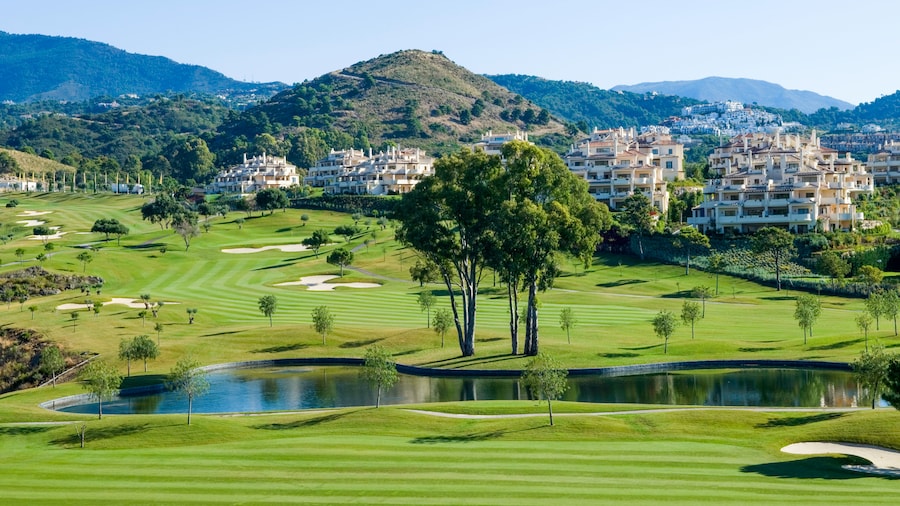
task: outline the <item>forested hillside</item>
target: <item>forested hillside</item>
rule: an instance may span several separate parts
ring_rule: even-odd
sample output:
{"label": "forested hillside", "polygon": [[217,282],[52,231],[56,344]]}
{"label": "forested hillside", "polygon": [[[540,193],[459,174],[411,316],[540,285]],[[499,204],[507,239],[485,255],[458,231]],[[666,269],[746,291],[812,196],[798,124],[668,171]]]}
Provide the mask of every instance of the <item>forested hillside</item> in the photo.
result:
{"label": "forested hillside", "polygon": [[527,129],[534,136],[562,134],[564,129],[547,111],[498,85],[455,64],[441,53],[410,50],[380,56],[322,76],[289,89],[223,125],[211,146],[223,162],[236,161],[259,136],[267,146],[268,152],[287,156],[290,161],[302,167],[308,167],[332,148],[380,149],[389,144],[423,148],[432,153],[448,152],[478,140],[483,132]]}
{"label": "forested hillside", "polygon": [[610,91],[601,89],[587,83],[567,81],[554,81],[532,76],[510,74],[486,76],[496,83],[535,102],[566,121],[578,124],[580,131],[587,131],[591,128],[613,128],[657,124],[667,117],[680,114],[682,107],[700,102],[699,101],[683,97]]}
{"label": "forested hillside", "polygon": [[0,32],[0,101],[9,100],[17,102],[47,99],[73,101],[82,101],[102,95],[117,96],[124,94],[153,94],[171,92],[195,92],[218,93],[258,91],[261,97],[269,96],[273,90],[285,87],[282,83],[246,83],[229,78],[220,73],[201,66],[181,64],[164,57],[133,54],[106,44],[75,38],[38,35],[22,35]]}

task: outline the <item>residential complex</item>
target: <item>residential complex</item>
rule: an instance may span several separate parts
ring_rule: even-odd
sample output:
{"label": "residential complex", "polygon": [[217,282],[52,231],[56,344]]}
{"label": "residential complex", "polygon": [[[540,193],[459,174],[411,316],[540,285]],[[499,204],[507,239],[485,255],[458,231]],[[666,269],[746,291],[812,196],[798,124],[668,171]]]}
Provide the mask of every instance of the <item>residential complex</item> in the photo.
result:
{"label": "residential complex", "polygon": [[706,134],[732,136],[744,133],[757,132],[773,132],[777,130],[785,130],[798,129],[802,126],[798,123],[785,123],[780,116],[757,108],[747,107],[740,102],[729,101],[698,104],[682,108],[681,116],[670,117],[662,122],[662,126],[669,128],[671,132],[679,134]]}
{"label": "residential complex", "polygon": [[900,144],[892,139],[879,146],[878,151],[868,155],[867,164],[867,168],[872,175],[873,179],[876,184],[893,184],[900,183]]}
{"label": "residential complex", "polygon": [[773,226],[803,233],[819,229],[829,231],[853,229],[863,225],[863,215],[856,210],[853,198],[860,193],[873,193],[874,181],[864,164],[848,155],[839,158],[837,151],[821,146],[814,130],[809,136],[751,133],[736,136],[727,144],[717,147],[709,157],[710,172],[716,175],[703,188],[704,202],[695,208],[688,223],[707,233],[751,233],[763,227]]}
{"label": "residential complex", "polygon": [[597,200],[606,204],[613,210],[617,209],[627,197],[636,193],[643,193],[664,214],[668,209],[667,182],[683,178],[683,145],[675,141],[665,131],[651,130],[637,135],[633,129],[594,130],[590,136],[572,145],[564,158],[569,169],[586,180],[589,186],[589,191]]}
{"label": "residential complex", "polygon": [[374,155],[370,149],[367,156],[360,150],[352,150],[333,151],[310,168],[304,183],[314,187],[322,187],[326,193],[343,194],[360,194],[383,195],[408,193],[422,178],[433,174],[433,158],[426,156],[424,152],[417,148],[402,148],[392,147],[386,152],[380,152]]}
{"label": "residential complex", "polygon": [[480,141],[474,145],[474,148],[483,150],[487,155],[500,155],[503,144],[517,140],[520,141],[529,142],[527,133],[518,130],[515,132],[508,132],[504,134],[494,134],[491,130],[487,134],[483,134]]}
{"label": "residential complex", "polygon": [[269,188],[286,188],[300,184],[300,178],[296,167],[288,162],[282,157],[268,156],[264,153],[248,160],[245,153],[242,164],[230,167],[218,173],[214,180],[207,188],[208,193],[233,193],[246,194]]}

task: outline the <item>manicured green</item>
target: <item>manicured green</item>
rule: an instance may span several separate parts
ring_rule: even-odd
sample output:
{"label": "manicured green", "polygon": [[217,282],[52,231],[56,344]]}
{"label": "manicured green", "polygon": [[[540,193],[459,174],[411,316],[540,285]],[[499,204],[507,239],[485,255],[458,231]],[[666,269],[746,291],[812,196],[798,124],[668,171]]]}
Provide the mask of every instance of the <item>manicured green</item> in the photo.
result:
{"label": "manicured green", "polygon": [[[558,416],[555,427],[549,427],[545,416],[521,419],[460,420],[434,417],[387,407],[249,417],[197,417],[191,427],[179,416],[123,416],[88,422],[86,448],[79,450],[74,426],[0,426],[0,487],[7,502],[36,504],[85,504],[100,501],[179,504],[195,503],[414,504],[686,504],[811,503],[819,500],[842,504],[895,504],[897,480],[853,474],[839,467],[852,460],[836,456],[791,457],[778,451],[786,443],[810,439],[869,439],[874,433],[884,443],[900,444],[895,430],[900,414],[890,411],[842,413],[773,413],[712,410],[617,416]],[[526,409],[536,403],[521,401]]]}
{"label": "manicured green", "polygon": [[[893,411],[777,413],[723,410],[653,412],[594,417],[583,413],[623,410],[622,406],[555,403],[556,427],[547,427],[546,406],[526,401],[418,406],[427,410],[475,414],[535,414],[534,418],[470,420],[414,414],[397,407],[241,417],[196,416],[189,427],[182,415],[93,417],[52,412],[36,407],[41,401],[84,392],[76,382],[0,396],[0,486],[6,501],[36,503],[123,501],[168,503],[213,502],[455,504],[660,504],[783,502],[805,503],[817,497],[844,504],[895,502],[897,481],[850,474],[840,469],[840,457],[791,457],[778,452],[783,445],[798,441],[843,440],[900,448],[900,413]],[[73,291],[28,300],[34,314],[18,304],[0,305],[2,322],[39,331],[68,350],[95,352],[125,373],[126,362],[117,360],[118,343],[161,325],[159,357],[124,381],[124,387],[161,382],[180,358],[190,355],[201,364],[289,357],[332,356],[360,357],[376,341],[402,363],[457,368],[523,368],[526,358],[510,357],[506,292],[487,271],[480,289],[475,357],[460,358],[452,324],[441,349],[441,336],[428,327],[417,300],[422,288],[408,277],[416,255],[393,241],[393,229],[376,225],[347,243],[333,236],[320,253],[272,250],[248,254],[226,254],[222,249],[298,244],[319,229],[323,234],[353,222],[349,214],[306,210],[210,218],[211,228],[192,241],[189,253],[177,234],[140,219],[140,207],[149,197],[71,194],[14,194],[20,206],[0,209],[0,224],[38,218],[65,231],[43,268],[60,273],[97,275],[105,278],[101,294]],[[554,289],[540,295],[541,348],[569,368],[681,360],[769,357],[851,362],[864,349],[866,337],[855,324],[864,301],[826,296],[806,346],[794,316],[796,294],[786,278],[780,291],[720,274],[718,296],[706,299],[706,316],[696,321],[694,340],[686,324],[674,329],[666,355],[650,321],[662,310],[678,314],[696,286],[716,286],[714,274],[604,254],[586,269],[575,260],[564,260]],[[353,267],[333,283],[366,282],[382,284],[379,288],[313,291],[301,286],[275,285],[308,276],[340,273],[325,258],[337,246],[355,249]],[[43,244],[26,238],[32,227],[23,227],[0,250],[0,273],[32,265]],[[139,300],[142,293],[163,304],[146,324],[134,308],[109,303],[114,296]],[[120,245],[88,230],[100,218],[116,219],[131,230]],[[335,319],[325,345],[311,324],[312,309],[325,306]],[[884,317],[880,329],[867,332],[891,353],[900,343]],[[85,420],[87,447],[79,450],[74,425],[8,425],[26,422],[61,422]],[[570,342],[557,317],[565,307],[578,317]],[[270,321],[260,315],[259,299],[276,296],[279,308]],[[55,309],[60,305],[88,300],[104,303],[101,311]],[[447,309],[446,287],[432,282],[436,312]],[[82,244],[102,247],[85,266],[77,259]],[[53,211],[39,217],[18,217],[26,211]],[[187,308],[197,309],[194,324],[188,324]],[[21,265],[13,252],[25,249]],[[71,312],[81,316],[74,327]]]}

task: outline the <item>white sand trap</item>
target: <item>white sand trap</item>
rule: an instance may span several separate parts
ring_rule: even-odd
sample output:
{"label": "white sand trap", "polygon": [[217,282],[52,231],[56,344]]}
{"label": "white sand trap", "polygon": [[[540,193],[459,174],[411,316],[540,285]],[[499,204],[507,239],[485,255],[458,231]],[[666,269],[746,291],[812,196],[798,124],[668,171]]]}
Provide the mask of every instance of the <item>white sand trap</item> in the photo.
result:
{"label": "white sand trap", "polygon": [[42,225],[46,223],[45,221],[39,220],[20,220],[15,223],[20,224],[25,227],[34,227]]}
{"label": "white sand trap", "polygon": [[360,288],[377,288],[381,286],[380,284],[355,282],[347,283],[325,283],[331,279],[338,278],[338,276],[330,275],[318,275],[314,276],[302,277],[299,281],[291,282],[278,283],[273,286],[306,286],[309,291],[330,291],[337,287]]}
{"label": "white sand trap", "polygon": [[26,210],[19,214],[17,214],[17,216],[22,217],[31,217],[44,215],[53,213],[51,212],[53,211],[36,211]]}
{"label": "white sand trap", "polygon": [[859,465],[846,465],[841,467],[849,470],[873,474],[900,476],[900,451],[893,450],[876,446],[848,443],[808,442],[791,444],[780,450],[785,453],[800,455],[840,454],[857,456],[871,462],[871,466]]}
{"label": "white sand trap", "polygon": [[[113,305],[125,305],[130,308],[139,309],[145,309],[146,307],[143,301],[138,299],[126,298],[113,298],[109,301],[101,301],[104,306]],[[90,306],[86,304],[68,303],[57,306],[56,310],[67,310],[86,309]],[[173,302],[163,301],[164,306],[167,305],[176,305],[181,303]]]}
{"label": "white sand trap", "polygon": [[269,250],[279,250],[283,252],[300,252],[308,250],[309,248],[301,244],[288,244],[286,245],[280,245],[268,246],[257,248],[240,248],[222,249],[222,253],[235,254],[245,254],[256,253]]}
{"label": "white sand trap", "polygon": [[58,226],[48,227],[56,232],[50,235],[42,236],[33,235],[28,237],[28,240],[43,240],[58,239],[68,232],[63,232],[59,231],[60,227]]}

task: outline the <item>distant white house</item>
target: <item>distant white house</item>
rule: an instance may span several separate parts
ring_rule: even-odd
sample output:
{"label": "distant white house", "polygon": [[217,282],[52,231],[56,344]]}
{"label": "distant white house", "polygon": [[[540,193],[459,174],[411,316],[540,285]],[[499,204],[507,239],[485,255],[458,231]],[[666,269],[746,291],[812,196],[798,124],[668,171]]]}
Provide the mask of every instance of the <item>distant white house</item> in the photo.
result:
{"label": "distant white house", "polygon": [[34,181],[22,180],[14,176],[0,178],[0,192],[37,191],[39,187],[39,181]]}
{"label": "distant white house", "polygon": [[517,130],[516,132],[508,132],[504,134],[495,134],[491,131],[482,135],[481,140],[474,145],[476,150],[480,149],[489,155],[500,155],[503,144],[517,140],[530,143],[527,132],[522,132]]}
{"label": "distant white house", "polygon": [[284,157],[268,156],[264,153],[249,159],[244,153],[243,163],[228,168],[218,173],[212,183],[207,186],[207,193],[233,193],[246,194],[269,188],[287,188],[300,184],[300,177],[295,166],[289,163]]}

